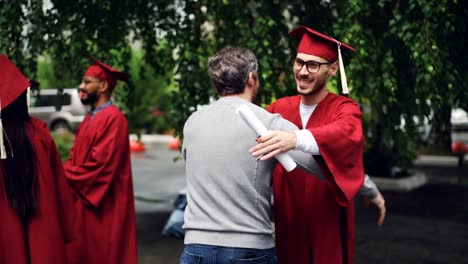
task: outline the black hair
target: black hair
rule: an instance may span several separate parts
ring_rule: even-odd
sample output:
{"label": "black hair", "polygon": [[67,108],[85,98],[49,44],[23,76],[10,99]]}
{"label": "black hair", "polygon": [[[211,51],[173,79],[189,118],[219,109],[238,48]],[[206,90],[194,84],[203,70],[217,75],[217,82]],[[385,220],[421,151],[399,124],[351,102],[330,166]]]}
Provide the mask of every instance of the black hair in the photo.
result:
{"label": "black hair", "polygon": [[6,192],[10,207],[16,210],[21,219],[25,222],[29,221],[38,208],[37,200],[38,194],[37,183],[37,179],[35,167],[35,157],[34,150],[26,130],[26,123],[29,119],[26,97],[26,91],[13,102],[1,111],[1,115],[4,129],[4,143],[7,154],[7,158],[0,161],[4,171]]}

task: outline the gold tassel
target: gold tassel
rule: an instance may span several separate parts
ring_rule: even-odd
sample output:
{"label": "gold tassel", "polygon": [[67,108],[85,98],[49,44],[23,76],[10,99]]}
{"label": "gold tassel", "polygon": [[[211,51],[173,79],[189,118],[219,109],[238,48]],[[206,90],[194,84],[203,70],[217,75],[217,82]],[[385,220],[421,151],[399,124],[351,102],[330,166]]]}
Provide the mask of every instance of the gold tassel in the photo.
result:
{"label": "gold tassel", "polygon": [[346,75],[342,58],[340,46],[341,46],[341,43],[338,42],[338,49],[339,63],[340,75],[342,87],[342,90],[343,94],[348,94],[349,92]]}
{"label": "gold tassel", "polygon": [[27,89],[26,99],[27,101],[27,108],[29,114],[30,100],[30,95],[31,91],[29,90],[31,90],[29,86]]}

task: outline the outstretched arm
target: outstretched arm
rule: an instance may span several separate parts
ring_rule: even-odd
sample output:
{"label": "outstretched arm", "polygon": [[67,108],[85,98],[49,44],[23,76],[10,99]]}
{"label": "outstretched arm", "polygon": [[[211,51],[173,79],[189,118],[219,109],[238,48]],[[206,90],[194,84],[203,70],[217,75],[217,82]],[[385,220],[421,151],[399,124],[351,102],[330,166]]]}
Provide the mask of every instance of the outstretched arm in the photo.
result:
{"label": "outstretched arm", "polygon": [[366,173],[364,182],[360,190],[359,189],[359,194],[363,196],[365,205],[368,206],[371,204],[378,208],[379,212],[379,216],[377,224],[380,226],[382,225],[385,219],[386,213],[385,199],[384,198],[378,189],[376,185],[368,175]]}

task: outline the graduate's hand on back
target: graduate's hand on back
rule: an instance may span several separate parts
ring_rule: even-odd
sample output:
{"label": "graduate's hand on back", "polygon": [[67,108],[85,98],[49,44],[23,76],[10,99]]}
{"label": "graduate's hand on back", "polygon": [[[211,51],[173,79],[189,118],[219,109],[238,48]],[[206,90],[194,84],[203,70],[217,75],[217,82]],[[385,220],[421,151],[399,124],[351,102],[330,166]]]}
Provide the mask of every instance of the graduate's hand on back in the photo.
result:
{"label": "graduate's hand on back", "polygon": [[376,196],[373,198],[366,197],[364,198],[364,202],[368,207],[370,203],[371,204],[378,208],[379,212],[379,217],[377,223],[379,226],[383,225],[384,219],[385,221],[386,211],[385,200],[380,192],[378,192]]}
{"label": "graduate's hand on back", "polygon": [[275,131],[269,131],[268,133],[257,139],[257,141],[259,144],[250,149],[249,152],[254,156],[261,156],[261,160],[265,160],[273,157],[279,154],[286,152],[295,148],[297,140],[295,132]]}

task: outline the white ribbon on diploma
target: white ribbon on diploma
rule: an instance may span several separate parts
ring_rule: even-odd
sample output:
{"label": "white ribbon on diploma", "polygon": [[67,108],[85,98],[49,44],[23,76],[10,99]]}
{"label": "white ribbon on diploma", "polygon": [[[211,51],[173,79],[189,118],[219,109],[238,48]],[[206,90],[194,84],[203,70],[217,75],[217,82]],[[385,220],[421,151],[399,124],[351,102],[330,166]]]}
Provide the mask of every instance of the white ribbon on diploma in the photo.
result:
{"label": "white ribbon on diploma", "polygon": [[[248,125],[258,136],[262,136],[269,132],[268,130],[261,122],[248,106],[249,105],[245,104],[237,108],[236,113],[240,115],[242,118]],[[287,153],[283,153],[275,156],[275,157],[282,165],[285,169],[289,172],[295,169],[297,165],[295,161]]]}

